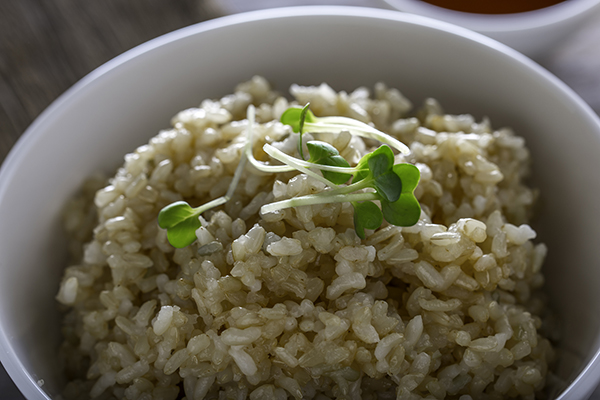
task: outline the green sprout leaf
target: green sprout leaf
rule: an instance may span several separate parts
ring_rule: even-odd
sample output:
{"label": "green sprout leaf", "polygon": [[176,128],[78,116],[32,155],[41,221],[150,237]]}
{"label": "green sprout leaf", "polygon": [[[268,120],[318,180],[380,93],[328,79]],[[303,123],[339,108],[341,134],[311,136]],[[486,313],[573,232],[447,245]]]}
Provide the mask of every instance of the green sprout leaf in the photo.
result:
{"label": "green sprout leaf", "polygon": [[374,151],[363,156],[357,165],[356,169],[358,170],[353,179],[353,184],[363,181],[366,184],[375,188],[382,198],[388,201],[396,201],[399,197],[402,190],[402,182],[398,176],[393,172],[394,160],[394,156],[392,151],[387,145],[383,145]]}
{"label": "green sprout leaf", "polygon": [[365,239],[365,229],[373,230],[379,228],[383,221],[383,216],[382,212],[376,204],[370,201],[365,201],[363,202],[352,202],[354,209],[354,224],[356,233],[361,239]]}
{"label": "green sprout leaf", "polygon": [[299,108],[293,107],[287,109],[281,116],[280,121],[284,124],[291,126],[294,132],[299,133],[299,137],[297,147],[301,159],[304,160],[303,148],[303,144],[302,140],[303,130],[305,122],[312,122],[315,117],[309,109],[310,103],[308,102],[303,108]]}
{"label": "green sprout leaf", "polygon": [[421,210],[419,203],[415,197],[402,194],[396,202],[392,202],[382,201],[381,204],[383,215],[386,221],[393,225],[406,227],[415,225],[419,220]]}
{"label": "green sprout leaf", "polygon": [[195,232],[201,225],[199,218],[199,213],[187,203],[183,201],[178,201],[167,206],[160,211],[158,217],[158,223],[160,227],[167,230],[167,238],[172,245],[177,248],[182,248],[191,244],[196,238]]}
{"label": "green sprout leaf", "polygon": [[303,108],[293,107],[288,108],[281,116],[280,121],[284,124],[291,126],[293,131],[300,134],[303,129],[304,123],[308,122],[309,123],[315,122],[316,117],[314,115],[308,108],[310,103],[307,103]]}
{"label": "green sprout leaf", "polygon": [[389,171],[385,173],[374,178],[373,186],[382,197],[384,200],[392,202],[396,201],[401,196],[403,184],[401,178],[392,171]]}
{"label": "green sprout leaf", "polygon": [[402,163],[394,166],[394,173],[399,177],[402,182],[402,190],[401,194],[397,200],[393,202],[381,199],[381,204],[382,212],[385,220],[394,225],[399,226],[411,226],[417,223],[420,217],[421,211],[420,204],[414,195],[414,191],[420,179],[420,174],[418,168],[411,164]]}
{"label": "green sprout leaf", "polygon": [[[308,162],[316,164],[350,168],[349,164],[343,157],[339,155],[339,151],[334,147],[328,143],[320,141],[310,141],[306,143],[310,156]],[[353,175],[336,172],[321,170],[324,177],[335,184],[342,184],[348,181]]]}
{"label": "green sprout leaf", "polygon": [[401,178],[403,187],[402,193],[413,193],[417,186],[419,182],[420,178],[420,174],[419,170],[415,165],[407,163],[401,163],[394,165],[393,170],[395,174]]}
{"label": "green sprout leaf", "polygon": [[391,149],[387,145],[382,145],[370,154],[372,155],[367,159],[367,163],[372,174],[376,177],[385,173],[392,170],[394,163],[394,155]]}
{"label": "green sprout leaf", "polygon": [[370,176],[378,176],[384,173],[392,170],[394,162],[394,155],[391,149],[386,145],[382,145],[374,151],[363,156],[359,161],[356,167],[358,172],[354,175],[353,183],[356,183]]}
{"label": "green sprout leaf", "polygon": [[303,129],[306,118],[307,112],[309,111],[308,106],[309,108],[310,103],[308,102],[301,111],[299,125],[299,129],[298,148],[298,152],[300,156],[301,159],[304,160],[303,145],[302,137],[303,135]]}
{"label": "green sprout leaf", "polygon": [[392,151],[387,145],[383,145],[373,152],[371,157],[366,160],[374,181],[373,186],[377,191],[385,200],[393,202],[399,198],[402,188],[402,181],[393,170],[394,162],[394,156]]}
{"label": "green sprout leaf", "polygon": [[368,161],[374,154],[374,152],[370,153],[366,153],[359,161],[355,168],[357,172],[354,175],[352,182],[354,184],[362,181],[369,176],[370,172]]}

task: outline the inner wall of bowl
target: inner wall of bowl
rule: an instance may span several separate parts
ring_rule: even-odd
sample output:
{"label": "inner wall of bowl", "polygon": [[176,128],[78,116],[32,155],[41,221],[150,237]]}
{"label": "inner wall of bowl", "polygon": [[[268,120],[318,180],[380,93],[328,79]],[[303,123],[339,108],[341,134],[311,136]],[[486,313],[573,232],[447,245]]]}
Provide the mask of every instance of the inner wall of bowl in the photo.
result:
{"label": "inner wall of bowl", "polygon": [[[418,106],[427,97],[436,97],[450,113],[472,113],[478,118],[489,115],[495,127],[510,126],[526,138],[534,157],[534,183],[543,191],[537,226],[550,251],[546,266],[548,295],[564,326],[562,348],[572,362],[561,364],[560,376],[564,387],[580,373],[598,348],[600,298],[596,295],[600,274],[594,264],[600,257],[600,248],[592,239],[600,236],[600,216],[594,213],[595,202],[600,196],[600,183],[593,174],[600,169],[597,155],[600,150],[597,122],[547,76],[541,75],[523,59],[508,57],[504,53],[453,33],[432,28],[438,24],[396,13],[371,10],[334,9],[343,15],[331,15],[324,9],[264,12],[260,17],[235,16],[185,29],[134,50],[103,67],[75,87],[37,121],[4,168],[4,185],[0,191],[0,220],[4,221],[0,249],[2,266],[0,322],[15,357],[5,357],[8,370],[28,399],[46,397],[32,382],[44,379],[47,396],[54,398],[61,383],[55,359],[59,328],[54,301],[61,269],[66,265],[59,221],[59,211],[86,178],[99,170],[111,173],[126,154],[165,127],[178,110],[198,105],[202,99],[219,97],[232,92],[236,84],[257,74],[265,76],[280,92],[286,92],[291,83],[312,84],[329,83],[335,90],[351,90],[381,81],[399,89]],[[572,389],[570,393],[588,394],[592,386]],[[16,358],[22,362],[27,374],[19,370]],[[8,226],[31,227],[9,231]]]}

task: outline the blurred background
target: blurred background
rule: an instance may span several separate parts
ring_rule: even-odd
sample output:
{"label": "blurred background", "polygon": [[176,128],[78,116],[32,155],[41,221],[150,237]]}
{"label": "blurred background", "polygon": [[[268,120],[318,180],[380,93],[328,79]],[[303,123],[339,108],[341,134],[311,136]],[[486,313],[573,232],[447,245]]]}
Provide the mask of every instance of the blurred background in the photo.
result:
{"label": "blurred background", "polygon": [[[391,9],[383,0],[127,0],[0,0],[0,162],[4,159],[20,136],[37,116],[53,101],[77,81],[102,64],[120,54],[144,42],[168,32],[196,23],[226,15],[267,8],[300,5],[348,5]],[[556,46],[551,52],[536,60],[577,92],[600,115],[600,15],[595,15],[579,31]],[[0,399],[24,399],[0,365]],[[600,389],[591,398],[600,400]]]}

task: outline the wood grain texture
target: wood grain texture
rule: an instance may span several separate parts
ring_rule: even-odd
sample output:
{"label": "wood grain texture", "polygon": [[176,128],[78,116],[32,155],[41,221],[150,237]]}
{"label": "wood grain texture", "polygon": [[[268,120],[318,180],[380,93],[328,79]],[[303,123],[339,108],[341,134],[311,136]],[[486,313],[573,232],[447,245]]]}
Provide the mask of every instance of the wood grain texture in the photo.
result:
{"label": "wood grain texture", "polygon": [[56,98],[83,76],[110,59],[139,44],[170,31],[217,16],[216,11],[197,0],[1,0],[0,4],[0,161],[4,158],[19,136],[35,118],[42,111]]}

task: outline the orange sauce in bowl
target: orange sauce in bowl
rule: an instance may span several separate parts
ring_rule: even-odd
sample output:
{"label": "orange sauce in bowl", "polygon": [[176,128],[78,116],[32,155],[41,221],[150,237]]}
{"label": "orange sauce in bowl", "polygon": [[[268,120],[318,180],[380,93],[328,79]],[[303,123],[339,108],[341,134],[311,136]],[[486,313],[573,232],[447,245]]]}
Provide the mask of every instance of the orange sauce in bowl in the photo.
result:
{"label": "orange sauce in bowl", "polygon": [[569,0],[421,0],[427,3],[437,6],[457,11],[484,14],[507,14],[531,11],[551,6]]}

